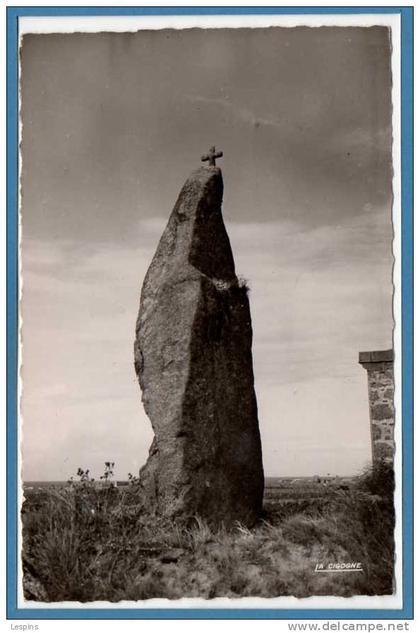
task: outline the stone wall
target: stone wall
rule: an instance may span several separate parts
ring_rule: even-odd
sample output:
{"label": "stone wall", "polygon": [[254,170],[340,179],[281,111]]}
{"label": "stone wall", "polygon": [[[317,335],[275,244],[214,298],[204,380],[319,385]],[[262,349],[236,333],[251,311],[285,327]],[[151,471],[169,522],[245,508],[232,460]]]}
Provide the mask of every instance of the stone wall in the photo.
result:
{"label": "stone wall", "polygon": [[394,401],[394,355],[393,350],[359,352],[359,363],[367,370],[372,450],[372,459],[373,463],[380,460],[393,461],[395,448],[394,435],[395,416]]}

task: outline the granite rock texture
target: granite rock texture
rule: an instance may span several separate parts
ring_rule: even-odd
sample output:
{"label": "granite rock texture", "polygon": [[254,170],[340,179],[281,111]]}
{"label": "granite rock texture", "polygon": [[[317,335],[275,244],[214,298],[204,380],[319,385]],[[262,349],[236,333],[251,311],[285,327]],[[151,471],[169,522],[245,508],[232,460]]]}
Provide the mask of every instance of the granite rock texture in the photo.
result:
{"label": "granite rock texture", "polygon": [[142,400],[155,434],[146,465],[140,470],[140,482],[149,507],[160,514],[189,520],[199,515],[211,524],[230,526],[236,521],[251,526],[261,513],[264,481],[251,351],[252,330],[247,288],[238,282],[230,244],[221,213],[223,182],[219,167],[203,167],[192,173],[183,186],[144,281],[136,327],[135,367],[142,392]]}

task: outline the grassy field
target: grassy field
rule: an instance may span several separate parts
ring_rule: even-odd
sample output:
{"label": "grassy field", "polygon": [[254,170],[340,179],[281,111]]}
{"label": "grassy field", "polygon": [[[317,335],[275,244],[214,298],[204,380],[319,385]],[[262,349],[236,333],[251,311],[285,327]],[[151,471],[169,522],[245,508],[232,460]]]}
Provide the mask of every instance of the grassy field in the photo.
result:
{"label": "grassy field", "polygon": [[[70,485],[32,486],[26,492],[22,509],[24,592],[26,600],[50,601],[139,600],[160,597],[175,599],[183,597],[257,597],[329,595],[349,596],[391,594],[393,590],[394,545],[393,472],[387,465],[381,463],[377,468],[354,480],[268,479],[266,483],[264,515],[251,531],[238,524],[233,530],[213,531],[197,517],[188,527],[145,513],[137,483],[116,488],[108,483],[100,486],[89,480]],[[325,573],[315,571],[315,566],[322,563],[325,567],[335,563],[360,563],[362,571]]]}

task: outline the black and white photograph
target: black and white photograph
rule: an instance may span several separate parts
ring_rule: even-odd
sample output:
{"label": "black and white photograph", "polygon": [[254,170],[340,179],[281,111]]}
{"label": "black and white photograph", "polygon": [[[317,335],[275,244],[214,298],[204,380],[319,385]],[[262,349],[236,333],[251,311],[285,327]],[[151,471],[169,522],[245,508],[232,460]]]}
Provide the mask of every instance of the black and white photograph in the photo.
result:
{"label": "black and white photograph", "polygon": [[20,555],[22,600],[27,604],[145,603],[152,599],[193,599],[216,604],[218,599],[311,599],[394,598],[398,594],[397,482],[400,472],[396,358],[400,357],[396,325],[395,237],[399,210],[395,181],[394,31],[373,17],[369,24],[311,24],[309,19],[299,25],[245,26],[154,26],[150,23],[131,29],[22,30],[20,41],[20,305]]}

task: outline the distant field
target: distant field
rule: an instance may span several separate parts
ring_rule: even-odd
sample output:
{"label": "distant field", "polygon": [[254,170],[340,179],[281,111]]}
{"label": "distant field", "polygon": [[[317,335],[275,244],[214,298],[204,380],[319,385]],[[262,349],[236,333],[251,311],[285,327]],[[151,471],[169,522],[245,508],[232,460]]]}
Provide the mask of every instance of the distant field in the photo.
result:
{"label": "distant field", "polygon": [[[313,504],[319,505],[327,501],[330,497],[332,490],[349,489],[354,485],[356,478],[323,478],[318,481],[311,477],[268,477],[265,479],[264,504],[266,510],[281,506],[289,505],[294,506],[298,509],[306,505]],[[47,488],[62,488],[68,486],[67,482],[61,481],[34,481],[32,482],[25,482],[23,487],[26,493]],[[121,480],[116,482],[117,488],[122,489],[129,486],[128,480]],[[105,485],[100,481],[96,481],[94,485],[101,486]]]}
{"label": "distant field", "polygon": [[[331,485],[352,484],[356,478],[348,477],[320,477],[318,482],[315,477],[265,477],[265,489],[268,490],[280,488],[289,490],[301,488],[310,488],[314,490],[321,489],[322,486]],[[23,486],[24,490],[29,490],[38,488],[53,487],[62,487],[67,485],[68,481],[29,481],[23,482]],[[129,485],[129,480],[116,480],[117,487],[121,487]],[[97,480],[97,484],[101,484],[101,480]]]}
{"label": "distant field", "polygon": [[318,480],[313,477],[284,478],[276,477],[269,477],[265,479],[264,501],[264,505],[267,510],[277,506],[291,505],[295,505],[297,509],[304,507],[308,507],[308,504],[315,504],[319,507],[323,502],[327,502],[330,498],[332,492],[342,490],[348,490],[355,485],[356,478],[329,478],[325,477]]}

